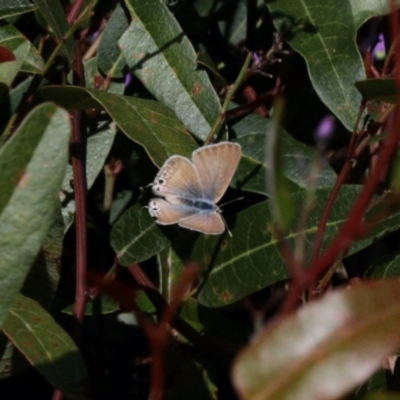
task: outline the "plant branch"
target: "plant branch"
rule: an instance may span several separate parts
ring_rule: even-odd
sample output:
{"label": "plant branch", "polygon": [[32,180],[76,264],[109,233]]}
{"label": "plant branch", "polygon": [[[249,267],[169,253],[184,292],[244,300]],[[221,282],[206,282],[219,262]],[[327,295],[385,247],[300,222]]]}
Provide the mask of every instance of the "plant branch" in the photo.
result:
{"label": "plant branch", "polygon": [[[363,219],[367,208],[372,198],[381,179],[381,171],[385,169],[397,151],[398,145],[400,138],[400,113],[397,107],[390,134],[382,141],[382,145],[376,165],[351,211],[349,217],[328,249],[316,259],[305,273],[302,280],[294,281],[291,290],[281,311],[281,316],[287,315],[293,311],[296,306],[298,296],[313,282],[326,272],[335,261],[338,255],[343,251],[350,246],[353,241],[358,239],[368,231]],[[395,55],[397,55],[395,72],[396,84],[400,101],[400,69],[398,69],[400,53],[400,42],[396,41]],[[399,25],[396,12],[392,12],[390,17],[392,32],[392,37],[395,37],[399,31]],[[369,229],[372,227],[368,224]]]}
{"label": "plant branch", "polygon": [[248,53],[244,63],[238,76],[235,82],[229,89],[227,93],[219,115],[205,142],[205,145],[210,144],[215,134],[219,129],[222,123],[225,118],[225,114],[232,99],[234,95],[244,79],[249,65],[252,58],[251,53]]}

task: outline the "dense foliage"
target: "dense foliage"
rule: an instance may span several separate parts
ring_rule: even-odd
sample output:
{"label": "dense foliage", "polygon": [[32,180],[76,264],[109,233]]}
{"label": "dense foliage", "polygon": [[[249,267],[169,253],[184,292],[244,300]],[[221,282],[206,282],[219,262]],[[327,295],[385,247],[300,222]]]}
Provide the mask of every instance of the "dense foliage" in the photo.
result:
{"label": "dense foliage", "polygon": [[[259,400],[400,399],[400,380],[396,355],[400,342],[400,277],[399,235],[400,165],[397,155],[400,132],[400,113],[396,106],[400,84],[400,2],[345,0],[0,0],[0,297],[0,398],[22,398],[28,389],[31,399],[234,399]],[[147,209],[156,173],[172,155],[188,157],[202,146],[228,141],[241,145],[241,158],[227,191],[219,203],[227,228],[221,235],[210,235],[177,226],[158,224]],[[175,195],[167,194],[167,200],[181,202]],[[221,162],[232,162],[225,154]]]}

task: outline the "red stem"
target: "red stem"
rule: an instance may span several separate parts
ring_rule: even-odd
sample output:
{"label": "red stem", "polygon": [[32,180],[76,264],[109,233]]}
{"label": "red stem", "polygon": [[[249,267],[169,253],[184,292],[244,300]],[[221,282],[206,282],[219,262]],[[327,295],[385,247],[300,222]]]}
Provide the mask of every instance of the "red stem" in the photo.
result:
{"label": "red stem", "polygon": [[79,13],[79,12],[83,5],[85,0],[76,0],[71,10],[68,15],[67,20],[69,25],[72,25],[77,17]]}
{"label": "red stem", "polygon": [[[302,280],[294,280],[293,285],[286,301],[281,311],[281,315],[286,315],[290,313],[295,309],[298,298],[305,289],[327,271],[334,261],[339,253],[351,245],[353,241],[360,238],[362,234],[366,233],[366,226],[363,222],[363,218],[370,202],[382,177],[382,172],[387,166],[395,154],[397,150],[400,137],[400,113],[397,108],[390,135],[382,142],[382,147],[377,160],[376,165],[350,213],[347,221],[343,226],[333,242],[325,252],[313,262],[309,270],[305,272]],[[399,26],[396,12],[392,12],[390,20],[391,22],[392,36],[394,39],[399,31]],[[400,70],[397,66],[395,70],[395,75],[398,92],[400,94]],[[400,41],[396,40],[396,49],[395,53],[399,58],[400,52]],[[396,65],[398,66],[398,58],[396,58]]]}
{"label": "red stem", "polygon": [[[86,142],[81,130],[81,112],[77,110],[71,112],[72,125],[71,152],[76,210],[76,287],[74,311],[73,314],[77,322],[75,331],[73,332],[73,336],[76,341],[79,341],[81,327],[88,298],[87,293],[87,238],[86,215],[86,183],[85,164]],[[83,69],[80,49],[77,43],[75,45],[75,58],[73,68],[75,77],[79,80],[78,84],[83,85]]]}

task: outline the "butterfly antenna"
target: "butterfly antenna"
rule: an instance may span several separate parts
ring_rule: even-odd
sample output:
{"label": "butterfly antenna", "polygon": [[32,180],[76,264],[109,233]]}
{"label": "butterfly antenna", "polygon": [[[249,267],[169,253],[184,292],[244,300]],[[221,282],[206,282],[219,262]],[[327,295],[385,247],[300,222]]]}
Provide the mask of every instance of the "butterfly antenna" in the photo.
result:
{"label": "butterfly antenna", "polygon": [[218,206],[221,207],[222,207],[228,204],[232,203],[236,201],[243,200],[244,198],[245,197],[240,197],[235,199],[234,199],[222,204],[223,205]]}

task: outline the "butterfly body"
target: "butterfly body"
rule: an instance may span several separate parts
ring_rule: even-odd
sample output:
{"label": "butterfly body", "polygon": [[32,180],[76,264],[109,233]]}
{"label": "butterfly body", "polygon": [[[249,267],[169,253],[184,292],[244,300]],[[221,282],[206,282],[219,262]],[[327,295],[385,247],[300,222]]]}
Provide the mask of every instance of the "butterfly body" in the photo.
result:
{"label": "butterfly body", "polygon": [[220,215],[221,211],[216,204],[224,194],[235,172],[241,156],[241,147],[237,144],[225,142],[203,147],[195,151],[192,156],[192,161],[184,157],[178,156],[172,156],[164,164],[157,175],[152,186],[153,193],[164,198],[155,198],[150,200],[149,211],[152,216],[157,218],[156,222],[162,225],[177,224],[183,227],[209,234],[221,234],[225,229],[224,221]]}

